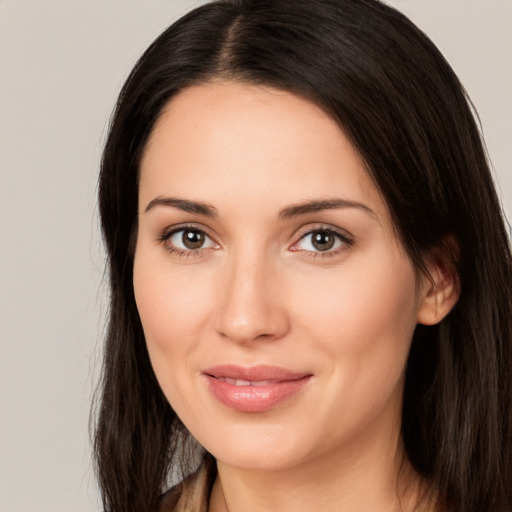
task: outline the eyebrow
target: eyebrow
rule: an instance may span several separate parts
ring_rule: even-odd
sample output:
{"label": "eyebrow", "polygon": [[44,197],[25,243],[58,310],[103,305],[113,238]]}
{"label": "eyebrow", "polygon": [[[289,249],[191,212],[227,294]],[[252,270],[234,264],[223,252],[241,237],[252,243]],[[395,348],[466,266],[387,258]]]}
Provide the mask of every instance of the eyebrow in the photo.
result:
{"label": "eyebrow", "polygon": [[361,209],[375,218],[377,217],[374,211],[363,203],[344,199],[328,199],[326,200],[316,200],[290,206],[283,209],[279,212],[279,219],[286,220],[298,216],[321,211],[326,210],[349,208]]}
{"label": "eyebrow", "polygon": [[214,218],[218,216],[218,212],[216,208],[205,203],[172,197],[167,197],[159,196],[148,203],[145,213],[158,206],[171,207],[182,210],[186,212]]}

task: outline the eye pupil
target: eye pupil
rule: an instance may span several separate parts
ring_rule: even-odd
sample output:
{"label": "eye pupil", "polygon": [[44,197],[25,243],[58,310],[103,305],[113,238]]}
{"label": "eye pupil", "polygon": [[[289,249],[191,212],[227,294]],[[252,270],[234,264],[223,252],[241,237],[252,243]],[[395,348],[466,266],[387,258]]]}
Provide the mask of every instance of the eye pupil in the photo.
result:
{"label": "eye pupil", "polygon": [[317,231],[312,234],[312,244],[317,250],[321,251],[325,251],[330,249],[334,246],[335,242],[335,236],[331,233],[327,231]]}
{"label": "eye pupil", "polygon": [[183,232],[182,239],[183,245],[189,249],[196,249],[201,248],[205,241],[205,234],[200,231],[192,230],[186,230]]}

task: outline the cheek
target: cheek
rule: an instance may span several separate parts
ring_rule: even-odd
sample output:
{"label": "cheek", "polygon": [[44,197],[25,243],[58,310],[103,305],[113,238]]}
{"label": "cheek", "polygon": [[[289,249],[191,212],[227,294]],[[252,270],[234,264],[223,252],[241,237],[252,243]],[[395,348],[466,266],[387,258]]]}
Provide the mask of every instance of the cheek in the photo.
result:
{"label": "cheek", "polygon": [[379,381],[392,385],[392,380],[398,380],[404,368],[416,322],[418,303],[416,288],[416,275],[413,266],[404,254],[382,251],[362,262],[358,259],[356,264],[349,263],[342,269],[335,269],[328,278],[320,280],[304,278],[300,290],[301,300],[294,305],[302,330],[309,331],[309,338],[315,340],[316,345],[330,356],[332,371],[344,376],[348,382]]}
{"label": "cheek", "polygon": [[164,256],[153,254],[157,251],[145,250],[143,247],[137,250],[134,265],[134,289],[136,302],[141,320],[152,365],[159,381],[172,382],[169,361],[178,360],[180,364],[173,368],[173,372],[184,370],[188,361],[187,354],[194,350],[196,344],[207,335],[206,330],[207,319],[214,300],[214,293],[208,283],[212,281],[199,271],[191,272],[189,267],[171,266]]}
{"label": "cheek", "polygon": [[194,421],[207,422],[207,418],[202,416],[204,412],[190,405],[190,397],[197,396],[197,391],[190,377],[196,375],[198,370],[195,365],[195,356],[202,341],[208,337],[206,326],[210,309],[214,301],[211,288],[204,284],[209,281],[199,272],[190,272],[190,268],[171,266],[165,256],[155,257],[155,251],[141,249],[137,250],[134,266],[134,287],[135,297],[145,336],[149,357],[157,380],[168,401],[186,424],[193,424]]}
{"label": "cheek", "polygon": [[365,428],[377,425],[389,425],[400,415],[404,372],[412,337],[416,324],[416,279],[413,267],[407,259],[400,259],[400,265],[393,259],[381,254],[379,258],[369,260],[363,265],[346,266],[344,270],[334,272],[330,279],[322,280],[322,288],[318,287],[319,281],[304,279],[301,288],[301,304],[296,303],[296,325],[304,334],[305,351],[321,355],[323,400],[318,400],[315,405],[323,434],[335,444],[341,435],[350,437],[364,435]]}

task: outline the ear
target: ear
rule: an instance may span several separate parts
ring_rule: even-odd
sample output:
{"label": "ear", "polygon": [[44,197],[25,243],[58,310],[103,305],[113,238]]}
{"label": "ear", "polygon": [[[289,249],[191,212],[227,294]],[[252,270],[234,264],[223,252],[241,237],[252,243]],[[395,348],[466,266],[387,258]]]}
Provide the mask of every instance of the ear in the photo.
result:
{"label": "ear", "polygon": [[457,269],[457,261],[459,257],[459,249],[458,244],[454,237],[449,235],[445,237],[440,245],[435,247],[425,256],[424,261],[427,273],[423,272],[421,276],[420,289],[421,291],[417,322],[424,325],[435,325],[445,318],[457,302],[460,295],[460,281]]}

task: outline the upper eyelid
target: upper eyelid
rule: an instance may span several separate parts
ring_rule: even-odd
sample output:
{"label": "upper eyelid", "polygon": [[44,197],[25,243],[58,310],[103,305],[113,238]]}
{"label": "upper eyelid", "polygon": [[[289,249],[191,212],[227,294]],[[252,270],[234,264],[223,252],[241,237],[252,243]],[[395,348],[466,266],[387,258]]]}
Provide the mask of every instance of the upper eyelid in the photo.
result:
{"label": "upper eyelid", "polygon": [[202,232],[217,243],[218,243],[215,237],[207,227],[203,225],[194,223],[183,223],[169,226],[160,231],[158,237],[161,240],[169,238],[170,236],[180,231],[189,230],[193,231],[194,230]]}
{"label": "upper eyelid", "polygon": [[321,223],[315,226],[308,225],[307,227],[305,226],[297,231],[295,237],[299,240],[305,236],[313,233],[317,231],[326,231],[331,232],[343,238],[352,240],[354,237],[350,232],[345,229],[326,224]]}

